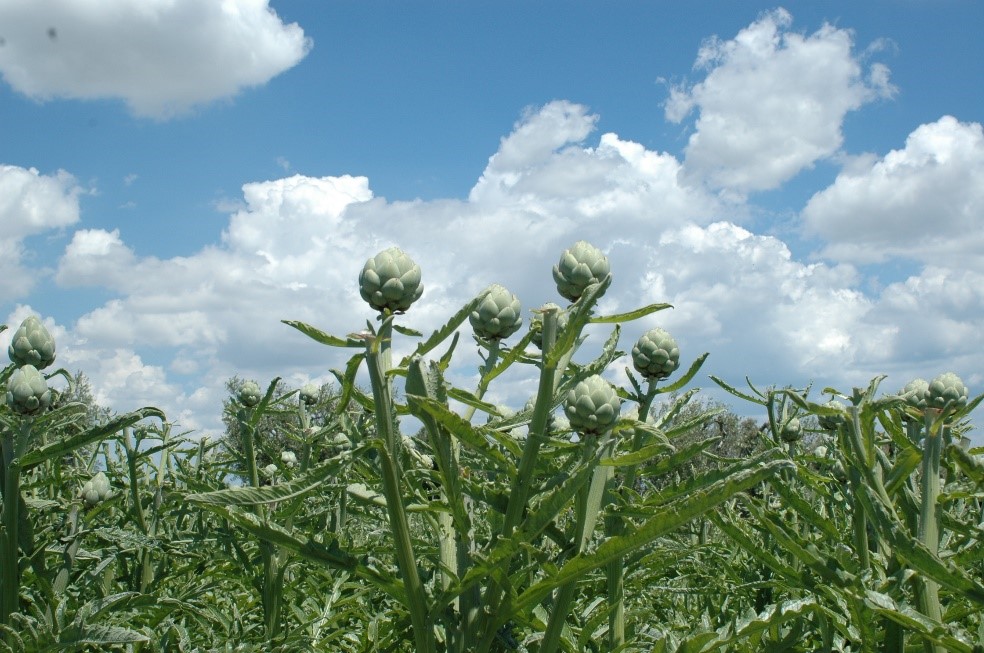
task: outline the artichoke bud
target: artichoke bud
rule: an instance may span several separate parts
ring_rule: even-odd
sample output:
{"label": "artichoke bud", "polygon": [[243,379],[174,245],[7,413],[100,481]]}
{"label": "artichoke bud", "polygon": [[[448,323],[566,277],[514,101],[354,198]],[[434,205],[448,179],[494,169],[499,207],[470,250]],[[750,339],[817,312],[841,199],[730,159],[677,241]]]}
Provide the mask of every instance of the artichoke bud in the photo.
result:
{"label": "artichoke bud", "polygon": [[[534,331],[531,341],[536,347],[542,349],[542,328],[543,322],[542,313],[535,313],[531,321],[531,327]],[[569,314],[554,303],[547,303],[541,308],[546,309],[553,309],[558,311],[557,322],[557,330],[559,334],[566,327],[569,322]]]}
{"label": "artichoke bud", "polygon": [[298,461],[294,452],[286,450],[281,453],[281,460],[284,465],[288,467],[292,467],[296,466]]}
{"label": "artichoke bud", "polygon": [[580,382],[567,393],[564,410],[572,429],[585,435],[602,433],[615,424],[619,417],[621,402],[614,388],[599,375],[593,375]]}
{"label": "artichoke bud", "polygon": [[276,464],[271,463],[263,468],[264,473],[271,478],[275,476],[278,472],[278,468]]}
{"label": "artichoke bud", "polygon": [[573,302],[577,301],[589,285],[601,282],[610,273],[610,265],[606,256],[598,249],[585,241],[579,241],[570,248],[564,251],[558,263],[552,269],[554,279],[557,285],[558,292],[565,298]]}
{"label": "artichoke bud", "polygon": [[957,375],[951,372],[947,372],[937,377],[929,383],[925,393],[925,400],[928,407],[938,409],[952,408],[956,409],[966,406],[969,394],[968,389]]}
{"label": "artichoke bud", "polygon": [[899,394],[904,398],[907,405],[918,410],[923,410],[927,407],[926,398],[926,393],[929,387],[929,383],[924,379],[920,378],[916,378],[906,384]]}
{"label": "artichoke bud", "polygon": [[14,412],[23,415],[38,415],[48,408],[52,401],[52,395],[44,377],[33,365],[26,364],[15,369],[8,380],[6,396],[7,403]]}
{"label": "artichoke bud", "polygon": [[522,325],[521,304],[518,298],[504,287],[498,284],[492,284],[485,293],[483,298],[469,316],[470,323],[476,335],[487,340],[500,340],[506,338],[516,332]]}
{"label": "artichoke bud", "polygon": [[318,400],[319,390],[318,386],[312,383],[303,385],[299,392],[299,397],[305,406],[312,406],[316,404]]}
{"label": "artichoke bud", "polygon": [[91,507],[112,497],[113,492],[109,481],[104,472],[100,471],[88,481],[84,484],[80,493],[87,506]]}
{"label": "artichoke bud", "polygon": [[[835,431],[845,422],[845,418],[843,414],[833,415],[820,414],[817,416],[819,425],[821,428],[827,431]],[[838,409],[843,410],[843,406],[835,400],[831,400],[825,404],[825,406]]]}
{"label": "artichoke bud", "polygon": [[399,248],[393,247],[381,252],[368,260],[359,276],[360,295],[373,308],[381,312],[388,310],[392,312],[404,312],[422,295],[421,269],[412,259]]}
{"label": "artichoke bud", "polygon": [[801,439],[803,435],[803,428],[798,418],[792,418],[782,425],[779,437],[785,442],[795,442]]}
{"label": "artichoke bud", "polygon": [[645,378],[654,380],[666,378],[679,367],[680,351],[675,339],[666,331],[657,327],[642,335],[632,349],[631,354],[634,368]]}
{"label": "artichoke bud", "polygon": [[24,320],[12,337],[8,350],[9,360],[18,365],[31,365],[40,370],[46,368],[55,361],[55,342],[53,338],[37,316],[31,315]]}
{"label": "artichoke bud", "polygon": [[239,400],[244,406],[253,407],[260,403],[262,395],[258,384],[252,381],[246,381],[239,391],[238,396]]}

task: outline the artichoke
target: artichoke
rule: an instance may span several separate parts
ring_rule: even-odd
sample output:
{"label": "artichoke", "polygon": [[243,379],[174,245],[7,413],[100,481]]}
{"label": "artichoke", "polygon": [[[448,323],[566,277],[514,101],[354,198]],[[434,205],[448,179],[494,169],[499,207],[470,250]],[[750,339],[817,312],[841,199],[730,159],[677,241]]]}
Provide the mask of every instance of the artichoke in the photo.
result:
{"label": "artichoke", "polygon": [[969,394],[968,389],[957,375],[951,372],[947,372],[937,377],[929,383],[925,393],[926,403],[928,407],[939,409],[950,408],[961,408],[966,406]]}
{"label": "artichoke", "polygon": [[319,389],[317,385],[312,383],[307,383],[299,390],[299,397],[303,404],[307,406],[312,406],[317,403],[319,395]]}
{"label": "artichoke", "polygon": [[631,353],[634,369],[647,379],[662,379],[667,377],[679,367],[680,351],[675,339],[667,332],[660,328],[655,328],[642,335],[632,349]]}
{"label": "artichoke", "polygon": [[803,435],[803,428],[798,418],[792,418],[782,425],[779,437],[785,442],[795,442],[801,439]]}
{"label": "artichoke", "polygon": [[[843,414],[833,415],[818,414],[818,420],[819,426],[826,431],[836,431],[845,421],[845,417]],[[843,412],[843,407],[841,403],[832,399],[825,404],[825,407],[836,408]]]}
{"label": "artichoke", "polygon": [[[533,316],[531,327],[534,331],[531,341],[537,347],[542,349],[542,325],[543,321],[542,314],[538,313]],[[558,333],[566,327],[569,321],[569,316],[567,312],[563,310],[557,305],[553,303],[547,303],[541,309],[553,309],[559,311],[557,319],[557,329]]]}
{"label": "artichoke", "polygon": [[33,365],[27,364],[16,368],[8,380],[6,396],[7,403],[14,412],[23,415],[38,415],[50,406],[52,401],[52,394],[43,375]]}
{"label": "artichoke", "polygon": [[469,320],[476,335],[484,339],[496,341],[506,338],[516,332],[522,325],[521,304],[518,298],[504,287],[498,284],[492,284],[487,290],[476,309],[470,312]]}
{"label": "artichoke", "polygon": [[393,247],[379,253],[368,260],[359,276],[360,295],[375,309],[381,311],[402,312],[408,310],[412,303],[419,299],[423,291],[420,267],[399,248]]}
{"label": "artichoke", "polygon": [[53,338],[37,316],[31,315],[24,320],[12,337],[8,350],[9,360],[18,365],[31,365],[40,370],[46,368],[55,361],[55,342]]}
{"label": "artichoke", "polygon": [[615,424],[619,416],[621,402],[614,388],[599,375],[593,375],[580,382],[568,392],[564,407],[564,411],[573,430],[585,434],[600,434]]}
{"label": "artichoke", "polygon": [[927,407],[926,398],[926,394],[930,384],[924,379],[920,378],[916,378],[909,382],[899,393],[905,400],[906,404],[915,409],[922,410]]}
{"label": "artichoke", "polygon": [[297,465],[297,461],[296,454],[290,450],[286,450],[281,453],[281,460],[284,465],[288,467],[293,467]]}
{"label": "artichoke", "polygon": [[261,401],[262,395],[258,384],[252,381],[246,381],[238,392],[239,401],[245,406],[250,407],[254,407]]}
{"label": "artichoke", "polygon": [[113,494],[110,483],[104,472],[100,471],[88,481],[84,484],[80,493],[87,506],[92,507],[99,503],[112,497]]}
{"label": "artichoke", "polygon": [[585,241],[579,241],[570,248],[564,251],[558,264],[553,267],[553,275],[559,293],[564,297],[572,302],[577,301],[589,285],[601,282],[610,273],[610,265],[606,256],[598,249]]}

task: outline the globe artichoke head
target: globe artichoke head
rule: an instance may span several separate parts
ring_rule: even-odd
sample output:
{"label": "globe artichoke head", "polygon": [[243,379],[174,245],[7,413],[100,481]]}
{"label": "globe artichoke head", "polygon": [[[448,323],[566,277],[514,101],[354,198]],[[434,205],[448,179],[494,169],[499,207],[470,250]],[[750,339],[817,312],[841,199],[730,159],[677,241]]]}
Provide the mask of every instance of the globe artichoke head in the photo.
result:
{"label": "globe artichoke head", "polygon": [[558,291],[561,295],[572,302],[577,301],[589,285],[601,282],[610,273],[610,265],[606,256],[598,249],[585,241],[579,241],[570,248],[564,251],[558,263],[553,268],[553,277],[557,285]]}
{"label": "globe artichoke head", "polygon": [[286,450],[281,453],[281,460],[284,465],[288,467],[293,467],[297,465],[297,458],[295,453],[289,450]]}
{"label": "globe artichoke head", "polygon": [[6,396],[7,403],[14,412],[23,415],[38,415],[48,408],[52,401],[52,395],[44,377],[34,365],[26,364],[15,369],[8,380]]}
{"label": "globe artichoke head", "polygon": [[600,434],[613,426],[619,417],[621,402],[614,388],[599,375],[594,375],[582,381],[569,391],[565,401],[564,410],[572,429],[583,434]]}
{"label": "globe artichoke head", "polygon": [[[825,430],[830,431],[836,431],[845,421],[845,417],[843,414],[831,415],[820,414],[818,417],[819,426]],[[837,401],[832,399],[824,405],[825,406],[843,411],[843,406]]]}
{"label": "globe artichoke head", "polygon": [[8,350],[8,355],[11,361],[18,365],[31,365],[40,370],[46,368],[55,361],[55,341],[49,332],[37,316],[31,315],[25,319],[13,335]]}
{"label": "globe artichoke head", "polygon": [[[542,314],[537,313],[533,316],[531,327],[534,331],[531,341],[537,347],[542,349],[542,327],[543,321]],[[548,303],[543,306],[543,309],[553,309],[558,311],[557,324],[557,328],[558,332],[562,331],[567,325],[569,321],[569,314],[554,303]]]}
{"label": "globe artichoke head", "polygon": [[388,310],[392,312],[404,312],[422,295],[421,269],[412,259],[399,248],[393,247],[381,252],[367,261],[359,277],[360,293],[363,299],[369,303],[371,307],[381,312]]}
{"label": "globe artichoke head", "polygon": [[253,407],[259,404],[262,398],[262,393],[257,383],[253,381],[246,381],[239,391],[238,396],[240,403],[248,407]]}
{"label": "globe artichoke head", "polygon": [[112,491],[110,483],[104,472],[100,471],[88,481],[84,484],[80,494],[87,505],[91,507],[112,497]]}
{"label": "globe artichoke head", "polygon": [[516,332],[522,325],[521,304],[518,298],[504,287],[498,284],[492,284],[487,290],[483,298],[469,316],[469,320],[476,335],[487,340],[500,340],[506,338]]}
{"label": "globe artichoke head", "polygon": [[966,406],[969,394],[968,389],[957,375],[951,372],[941,374],[929,383],[925,394],[927,406],[935,409],[954,408],[961,408]]}
{"label": "globe artichoke head", "polygon": [[666,378],[679,367],[680,353],[679,348],[674,338],[667,332],[660,328],[655,328],[642,335],[631,350],[634,369],[647,379],[659,379]]}
{"label": "globe artichoke head", "polygon": [[801,439],[803,435],[803,428],[798,418],[792,418],[783,425],[780,431],[780,438],[785,442],[795,442]]}
{"label": "globe artichoke head", "polygon": [[918,410],[923,410],[927,407],[926,398],[926,394],[930,384],[925,379],[917,378],[906,384],[899,394],[905,399],[907,405]]}
{"label": "globe artichoke head", "polygon": [[312,406],[316,404],[318,400],[319,390],[318,385],[311,383],[303,385],[299,392],[299,397],[302,403],[303,403],[307,406]]}

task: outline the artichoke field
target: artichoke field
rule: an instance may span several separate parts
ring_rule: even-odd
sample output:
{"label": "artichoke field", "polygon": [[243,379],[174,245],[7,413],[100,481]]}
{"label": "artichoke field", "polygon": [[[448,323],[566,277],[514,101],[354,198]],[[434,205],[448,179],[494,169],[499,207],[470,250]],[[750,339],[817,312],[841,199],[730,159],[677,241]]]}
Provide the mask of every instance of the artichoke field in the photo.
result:
{"label": "artichoke field", "polygon": [[[238,382],[227,400],[225,419],[235,442],[178,432],[155,407],[97,420],[63,388],[74,377],[55,369],[55,342],[39,317],[26,319],[11,339],[8,366],[0,370],[3,510],[0,520],[0,651],[352,651],[478,652],[947,651],[984,652],[984,452],[967,448],[968,415],[980,402],[954,374],[914,381],[895,393],[879,393],[881,379],[852,390],[738,387],[713,376],[713,382],[767,418],[747,453],[736,457],[718,408],[695,402],[694,381],[708,355],[700,352],[683,369],[678,341],[654,323],[667,304],[654,304],[617,314],[599,314],[599,301],[616,279],[606,254],[583,240],[562,253],[552,272],[561,303],[530,304],[493,282],[427,337],[411,327],[416,304],[425,301],[422,267],[398,247],[378,253],[353,275],[369,311],[351,322],[369,328],[341,338],[299,321],[285,320],[293,335],[349,352],[332,386],[289,388],[279,379]],[[523,408],[498,407],[490,399],[508,371],[527,374],[538,388]],[[445,373],[469,332],[480,357],[474,388],[453,386]],[[621,325],[637,320],[649,330],[622,352]],[[406,357],[394,359],[396,338],[405,338]]]}

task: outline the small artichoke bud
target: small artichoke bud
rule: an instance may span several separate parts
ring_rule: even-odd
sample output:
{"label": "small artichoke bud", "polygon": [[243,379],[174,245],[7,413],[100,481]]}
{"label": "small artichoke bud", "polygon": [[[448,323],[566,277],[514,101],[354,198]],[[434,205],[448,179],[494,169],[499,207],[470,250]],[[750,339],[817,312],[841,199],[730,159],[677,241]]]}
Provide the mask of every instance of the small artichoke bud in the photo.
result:
{"label": "small artichoke bud", "polygon": [[927,406],[935,409],[954,408],[961,408],[966,406],[969,394],[968,389],[957,375],[951,372],[947,372],[937,377],[929,383],[925,394]]}
{"label": "small artichoke bud", "polygon": [[351,440],[343,433],[338,433],[333,437],[331,441],[333,445],[339,448],[343,449],[347,449],[351,448],[352,444]]}
{"label": "small artichoke bud", "polygon": [[471,311],[469,320],[476,335],[487,340],[500,340],[506,338],[516,332],[522,325],[521,304],[518,298],[504,287],[498,284],[492,284],[487,290],[484,297],[475,310]]}
{"label": "small artichoke bud", "polygon": [[292,467],[296,466],[298,461],[294,452],[286,450],[281,453],[281,460],[284,465],[288,467]]}
{"label": "small artichoke bud", "polygon": [[679,367],[680,351],[675,339],[666,331],[660,328],[655,328],[642,335],[632,349],[631,353],[634,369],[647,379],[662,379],[667,377]]}
{"label": "small artichoke bud", "polygon": [[602,281],[610,272],[610,265],[606,256],[598,249],[585,241],[579,241],[570,248],[564,251],[558,264],[552,267],[553,277],[557,285],[558,291],[561,295],[572,302],[577,301],[588,286]]}
{"label": "small artichoke bud", "polygon": [[[532,327],[534,330],[534,334],[531,340],[536,347],[542,349],[542,329],[543,319],[541,314],[536,314],[532,320]],[[546,309],[554,309],[558,311],[557,324],[558,333],[566,327],[569,321],[569,316],[567,312],[563,310],[557,305],[553,303],[547,303],[541,308]]]}
{"label": "small artichoke bud", "polygon": [[14,412],[23,415],[39,415],[51,405],[52,395],[47,385],[44,376],[32,365],[26,364],[15,369],[8,380],[6,396],[7,403]]}
{"label": "small artichoke bud", "polygon": [[319,394],[319,389],[317,385],[312,383],[307,383],[299,390],[299,399],[307,406],[312,406],[317,403]]}
{"label": "small artichoke bud", "polygon": [[600,434],[615,424],[619,416],[621,402],[614,388],[599,375],[594,375],[582,381],[569,391],[564,406],[564,410],[572,429],[584,434]]}
{"label": "small artichoke bud", "polygon": [[274,477],[278,472],[278,468],[276,464],[271,463],[263,468],[265,474],[270,477]]}
{"label": "small artichoke bud", "polygon": [[100,471],[88,481],[84,484],[80,494],[87,506],[91,507],[112,497],[113,493],[110,483],[104,472]]}
{"label": "small artichoke bud", "polygon": [[920,410],[924,410],[927,406],[926,399],[926,394],[930,384],[924,379],[920,378],[916,378],[909,382],[899,393],[910,407]]}
{"label": "small artichoke bud", "polygon": [[254,407],[261,401],[262,395],[258,384],[252,381],[248,381],[243,384],[238,394],[239,400],[244,406],[250,407]]}
{"label": "small artichoke bud", "polygon": [[18,365],[32,365],[39,370],[47,367],[55,361],[55,342],[53,338],[37,316],[31,315],[24,320],[12,337],[8,350],[8,355],[11,361]]}
{"label": "small artichoke bud", "polygon": [[379,311],[404,312],[422,295],[423,289],[421,282],[421,269],[412,259],[399,248],[393,247],[381,252],[368,260],[359,276],[360,293],[363,299],[369,303],[371,307]]}
{"label": "small artichoke bud", "polygon": [[792,418],[783,425],[780,431],[780,438],[785,442],[795,442],[801,439],[803,435],[803,429],[799,419],[796,418]]}
{"label": "small artichoke bud", "polygon": [[[819,426],[826,431],[836,431],[843,422],[844,424],[845,418],[842,414],[834,415],[827,415],[821,414],[817,416]],[[824,405],[833,408],[843,409],[843,406],[837,400],[831,400]]]}

